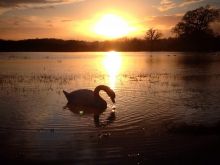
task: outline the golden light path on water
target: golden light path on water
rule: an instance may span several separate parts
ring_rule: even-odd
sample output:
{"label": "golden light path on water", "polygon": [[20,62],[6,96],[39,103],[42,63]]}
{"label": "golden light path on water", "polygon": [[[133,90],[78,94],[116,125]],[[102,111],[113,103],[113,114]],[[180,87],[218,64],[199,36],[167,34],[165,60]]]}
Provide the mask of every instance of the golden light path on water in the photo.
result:
{"label": "golden light path on water", "polygon": [[106,52],[105,57],[103,61],[104,68],[105,68],[108,74],[109,78],[109,86],[113,89],[115,89],[116,82],[116,78],[121,68],[121,62],[122,64],[121,55],[119,52],[111,51],[110,52]]}

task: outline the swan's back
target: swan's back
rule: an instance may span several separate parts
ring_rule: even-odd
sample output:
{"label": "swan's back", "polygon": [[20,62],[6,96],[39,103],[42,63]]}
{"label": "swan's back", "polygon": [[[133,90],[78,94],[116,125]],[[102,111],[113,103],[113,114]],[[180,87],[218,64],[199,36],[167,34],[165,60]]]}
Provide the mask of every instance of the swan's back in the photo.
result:
{"label": "swan's back", "polygon": [[77,90],[70,93],[68,93],[64,91],[64,93],[68,101],[68,103],[76,105],[89,106],[93,106],[94,104],[94,92],[92,90],[84,89],[79,89],[81,90]]}

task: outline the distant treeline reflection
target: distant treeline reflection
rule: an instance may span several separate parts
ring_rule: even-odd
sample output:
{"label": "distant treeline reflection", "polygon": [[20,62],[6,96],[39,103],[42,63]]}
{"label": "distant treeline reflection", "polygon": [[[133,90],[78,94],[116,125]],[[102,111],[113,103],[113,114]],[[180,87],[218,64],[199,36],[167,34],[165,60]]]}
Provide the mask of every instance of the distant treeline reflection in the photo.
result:
{"label": "distant treeline reflection", "polygon": [[190,39],[170,38],[164,39],[160,39],[153,41],[153,47],[152,45],[152,41],[148,40],[134,38],[130,39],[125,38],[116,40],[108,41],[95,41],[91,42],[87,41],[72,40],[50,39],[31,39],[15,41],[9,40],[0,40],[0,52],[15,51],[31,51],[38,52],[45,51],[64,52],[95,51],[108,51],[112,50],[119,51],[220,51],[220,37],[215,37],[207,39],[202,40]]}

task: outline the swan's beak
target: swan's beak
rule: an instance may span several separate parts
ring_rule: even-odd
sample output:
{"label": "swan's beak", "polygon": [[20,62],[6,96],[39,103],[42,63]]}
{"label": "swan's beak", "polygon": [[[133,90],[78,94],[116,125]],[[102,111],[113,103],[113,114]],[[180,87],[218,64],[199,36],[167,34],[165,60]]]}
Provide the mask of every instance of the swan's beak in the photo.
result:
{"label": "swan's beak", "polygon": [[111,97],[112,102],[115,103],[115,98]]}

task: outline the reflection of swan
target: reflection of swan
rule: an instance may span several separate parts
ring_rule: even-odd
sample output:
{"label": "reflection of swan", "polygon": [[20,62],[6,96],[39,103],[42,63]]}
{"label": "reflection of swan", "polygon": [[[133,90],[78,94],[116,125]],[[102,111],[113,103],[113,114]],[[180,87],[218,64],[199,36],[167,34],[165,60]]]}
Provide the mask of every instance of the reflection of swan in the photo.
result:
{"label": "reflection of swan", "polygon": [[99,92],[102,90],[106,92],[111,99],[114,104],[115,102],[115,92],[107,86],[103,85],[100,85],[96,87],[94,91],[86,89],[82,89],[74,91],[70,93],[68,93],[65,91],[63,91],[63,92],[66,97],[68,101],[68,104],[80,106],[82,106],[99,109],[105,109],[107,108],[107,104],[105,100],[99,95]]}
{"label": "reflection of swan", "polygon": [[100,121],[100,115],[106,110],[104,109],[99,109],[88,107],[81,106],[77,106],[69,104],[68,103],[65,107],[64,105],[64,109],[68,109],[69,110],[75,114],[77,114],[81,116],[89,115],[93,114],[94,123],[96,127],[104,127],[109,125],[115,121],[116,119],[116,117],[114,109],[113,109],[109,115],[104,121]]}

